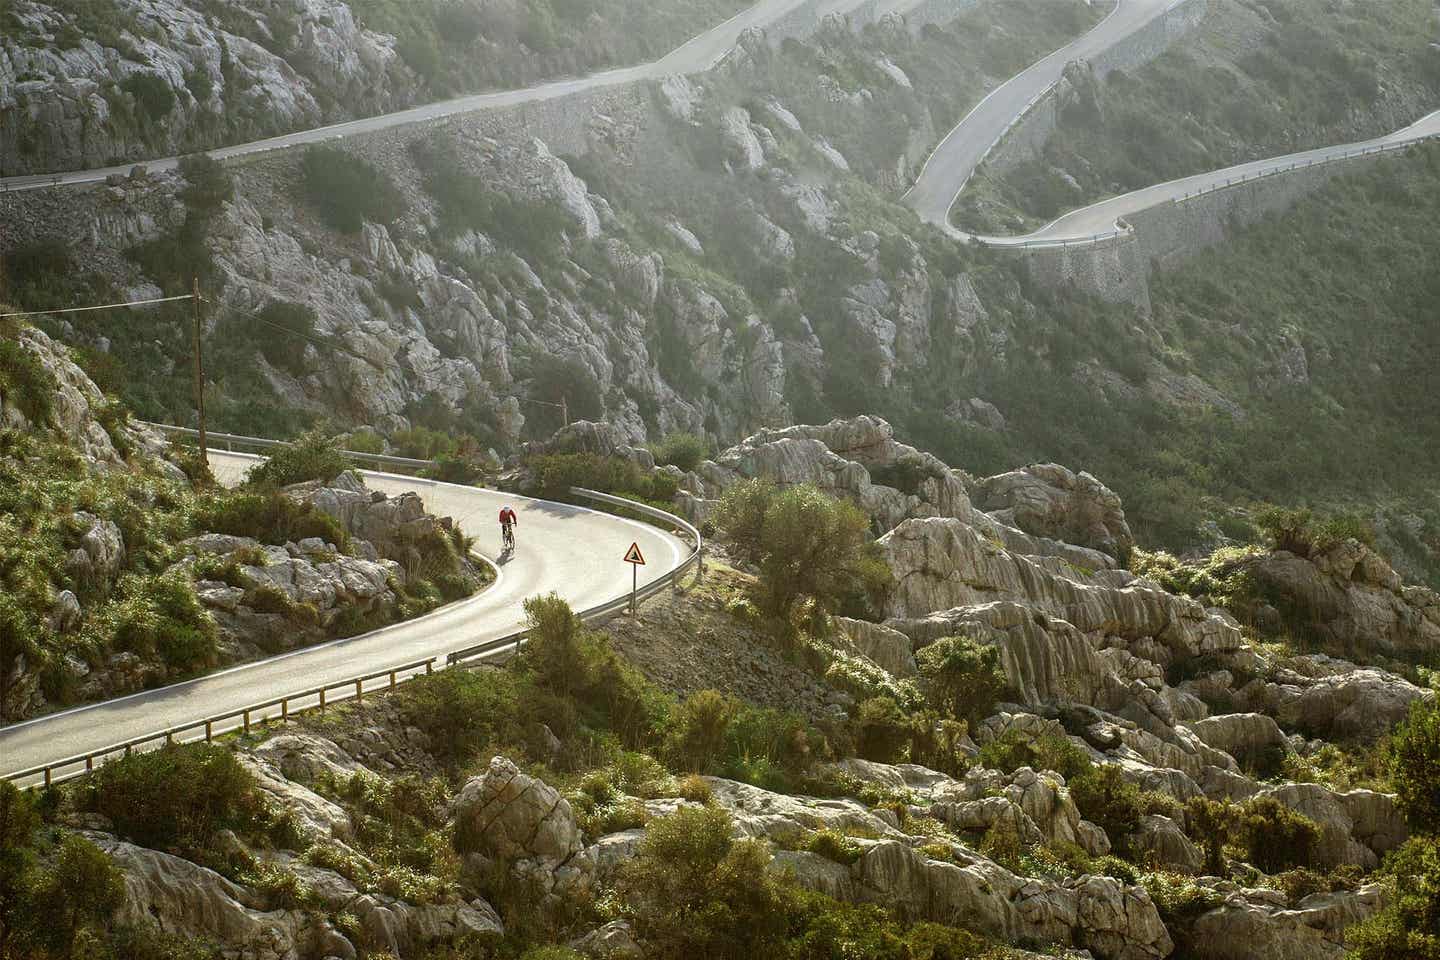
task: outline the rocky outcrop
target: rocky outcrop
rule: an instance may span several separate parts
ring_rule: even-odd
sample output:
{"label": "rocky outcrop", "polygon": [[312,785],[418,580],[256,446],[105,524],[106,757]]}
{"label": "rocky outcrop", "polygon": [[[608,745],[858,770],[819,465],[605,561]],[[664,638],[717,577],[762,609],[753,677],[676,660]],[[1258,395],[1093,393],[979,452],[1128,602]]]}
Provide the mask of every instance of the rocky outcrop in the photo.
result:
{"label": "rocky outcrop", "polygon": [[1172,657],[1181,659],[1207,653],[1238,649],[1241,643],[1240,631],[1232,619],[1208,611],[1196,601],[1173,595],[1124,571],[1082,572],[1061,561],[1016,555],[986,538],[981,531],[957,518],[909,519],[879,541],[895,580],[886,611],[895,617],[917,617],[935,611],[1001,600],[1021,601],[1086,633],[1098,633],[1128,641],[1154,640]]}
{"label": "rocky outcrop", "polygon": [[135,448],[152,455],[163,450],[164,444],[153,432],[130,423],[114,423],[109,430],[102,424],[101,413],[107,401],[101,390],[71,359],[67,350],[37,328],[21,325],[16,332],[15,341],[37,364],[46,383],[37,384],[37,388],[45,391],[48,416],[44,422],[32,422],[21,404],[19,392],[0,391],[0,430],[14,430],[23,434],[38,433],[48,429],[57,441],[69,447],[98,469],[113,469],[123,467],[125,460],[120,448]]}
{"label": "rocky outcrop", "polygon": [[1440,651],[1440,594],[1425,587],[1405,585],[1392,567],[1373,549],[1351,538],[1305,557],[1280,550],[1254,558],[1244,565],[1266,597],[1281,606],[1293,622],[1304,625],[1317,641],[1341,649],[1413,660],[1432,656]]}
{"label": "rocky outcrop", "polygon": [[562,895],[588,887],[594,875],[594,862],[586,856],[582,836],[569,802],[548,784],[519,771],[511,761],[496,756],[484,775],[470,779],[452,802],[452,813],[456,821],[457,845],[468,856],[467,867],[483,876],[484,865],[493,862],[505,863],[519,877],[538,883],[543,894]]}
{"label": "rocky outcrop", "polygon": [[1278,892],[1262,889],[1242,889],[1230,884],[1216,886],[1225,895],[1223,904],[1200,915],[1195,921],[1191,938],[1193,955],[1201,960],[1249,960],[1256,957],[1278,960],[1340,960],[1346,955],[1344,930],[1383,908],[1386,897],[1380,884],[1368,884],[1355,891],[1312,894],[1291,907]]}
{"label": "rocky outcrop", "polygon": [[971,494],[975,505],[998,520],[1032,534],[1096,549],[1118,559],[1123,559],[1135,544],[1118,496],[1088,472],[1075,473],[1057,464],[1038,464],[980,480]]}
{"label": "rocky outcrop", "polygon": [[240,954],[260,960],[299,960],[310,955],[355,957],[355,948],[324,918],[304,911],[264,910],[258,897],[215,872],[178,857],[99,835],[92,838],[124,874],[124,900],[115,920],[142,926],[156,925],[168,933],[220,942]]}
{"label": "rocky outcrop", "polygon": [[865,853],[848,867],[805,852],[777,851],[774,869],[790,870],[801,884],[851,902],[880,904],[898,912],[903,918],[964,925],[1008,943],[1022,941],[1081,946],[1103,960],[1138,960],[1168,956],[1174,946],[1151,900],[1141,887],[1128,887],[1113,878],[1088,876],[1063,884],[1018,877],[991,861],[956,846],[953,860],[933,860],[898,840],[860,841]]}
{"label": "rocky outcrop", "polygon": [[[196,578],[195,593],[219,626],[222,651],[227,660],[245,659],[313,643],[330,635],[342,619],[362,623],[391,611],[400,599],[396,591],[407,581],[404,569],[393,560],[369,560],[341,553],[337,547],[315,538],[282,546],[263,545],[254,539],[207,533],[179,544],[191,554],[173,568]],[[226,580],[206,578],[220,564]]]}

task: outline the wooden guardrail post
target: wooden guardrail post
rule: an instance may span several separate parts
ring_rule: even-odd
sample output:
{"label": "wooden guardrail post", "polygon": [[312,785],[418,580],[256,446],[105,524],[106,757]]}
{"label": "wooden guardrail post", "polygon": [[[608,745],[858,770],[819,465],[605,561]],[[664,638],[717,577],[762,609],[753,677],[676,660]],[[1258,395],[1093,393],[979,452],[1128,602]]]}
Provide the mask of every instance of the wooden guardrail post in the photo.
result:
{"label": "wooden guardrail post", "polygon": [[357,702],[361,702],[363,699],[363,679],[357,679],[355,682],[355,686],[356,694],[355,698]]}
{"label": "wooden guardrail post", "polygon": [[282,712],[281,713],[281,717],[282,723],[288,722],[289,717],[288,702],[288,698],[282,698],[281,703]]}
{"label": "wooden guardrail post", "polygon": [[208,744],[213,741],[213,725],[211,720],[207,719],[205,722],[205,740]]}
{"label": "wooden guardrail post", "polygon": [[326,707],[326,688],[322,686],[319,690],[319,699],[318,704],[319,710],[323,713]]}
{"label": "wooden guardrail post", "polygon": [[251,721],[249,708],[243,711],[243,732],[248,735],[250,731]]}

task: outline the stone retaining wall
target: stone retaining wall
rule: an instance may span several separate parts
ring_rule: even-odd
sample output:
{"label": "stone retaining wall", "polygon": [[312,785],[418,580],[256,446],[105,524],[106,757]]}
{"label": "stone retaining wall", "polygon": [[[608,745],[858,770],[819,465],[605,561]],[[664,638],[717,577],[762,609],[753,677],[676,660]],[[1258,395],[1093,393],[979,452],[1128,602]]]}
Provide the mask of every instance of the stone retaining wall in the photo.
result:
{"label": "stone retaining wall", "polygon": [[1387,155],[1378,153],[1335,159],[1328,162],[1290,170],[1220,188],[1182,200],[1164,202],[1126,218],[1133,229],[1131,234],[1094,243],[1078,242],[1062,247],[1007,248],[1027,258],[1029,272],[1037,281],[1051,286],[1070,284],[1112,302],[1130,302],[1149,310],[1149,276],[1153,269],[1171,269],[1188,256],[1226,241],[1238,230],[1251,226],[1266,216],[1284,210],[1333,179]]}

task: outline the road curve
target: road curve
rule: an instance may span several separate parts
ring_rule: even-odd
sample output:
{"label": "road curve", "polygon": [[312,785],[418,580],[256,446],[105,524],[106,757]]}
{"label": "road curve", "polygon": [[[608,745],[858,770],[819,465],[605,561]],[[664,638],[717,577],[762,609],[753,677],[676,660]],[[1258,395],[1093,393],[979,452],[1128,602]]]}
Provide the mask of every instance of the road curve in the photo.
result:
{"label": "road curve", "polygon": [[1397,147],[1440,136],[1440,111],[1436,111],[1405,128],[1370,140],[1327,147],[1245,163],[1206,173],[1158,184],[1071,211],[1032,233],[1015,237],[976,236],[976,240],[991,246],[1027,246],[1061,244],[1112,234],[1120,230],[1119,221],[1141,211],[1194,194],[1225,186],[1232,182],[1381,149]]}
{"label": "road curve", "polygon": [[[435,656],[514,632],[523,624],[522,600],[553,590],[579,611],[623,596],[631,589],[631,567],[621,560],[631,541],[638,542],[648,563],[641,571],[642,587],[677,567],[690,554],[690,546],[656,527],[577,506],[545,502],[495,491],[363,471],[368,486],[391,494],[412,491],[420,495],[432,513],[454,517],[466,533],[476,537],[479,551],[493,557],[498,546],[497,512],[505,502],[514,505],[519,517],[516,556],[498,565],[499,579],[484,592],[416,619],[353,638],[331,642],[228,669],[187,682],[77,708],[0,728],[0,776],[26,769],[295,692]],[[211,451],[211,463],[222,482],[235,482],[259,457]]]}
{"label": "road curve", "polygon": [[1118,0],[1110,14],[1087,33],[1055,51],[996,88],[979,103],[948,133],[927,159],[916,181],[902,199],[926,222],[931,223],[956,236],[964,236],[948,224],[950,210],[984,157],[1037,97],[1059,79],[1067,62],[1094,57],[1142,28],[1184,0]]}
{"label": "road curve", "polygon": [[[318,143],[454,115],[545,101],[632,82],[671,75],[698,73],[710,69],[732,48],[746,29],[769,25],[810,0],[761,0],[728,20],[696,36],[659,60],[634,66],[613,69],[578,78],[553,81],[526,88],[465,96],[368,118],[363,118],[206,151],[221,161],[282,148]],[[0,178],[0,191],[15,191],[103,182],[109,175],[127,175],[135,163],[141,163],[152,173],[172,170],[178,165],[179,157],[169,157],[82,171],[8,177]],[[861,5],[866,0],[820,0],[821,13],[845,13]],[[919,0],[885,0],[885,5],[899,11],[915,5]]]}

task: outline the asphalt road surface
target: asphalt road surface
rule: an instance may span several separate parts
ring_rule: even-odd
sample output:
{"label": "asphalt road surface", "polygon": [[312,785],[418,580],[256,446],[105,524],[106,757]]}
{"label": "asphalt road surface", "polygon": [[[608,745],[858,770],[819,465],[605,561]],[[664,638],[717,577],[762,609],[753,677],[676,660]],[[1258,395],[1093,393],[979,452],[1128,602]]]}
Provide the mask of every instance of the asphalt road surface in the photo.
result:
{"label": "asphalt road surface", "polygon": [[1108,16],[1083,36],[1055,51],[992,91],[951,130],[929,157],[915,183],[903,199],[924,220],[958,235],[947,219],[951,208],[990,148],[1005,134],[1013,120],[1022,114],[1033,99],[1060,78],[1067,63],[1095,56],[1137,31],[1183,0],[1119,0]]}
{"label": "asphalt road surface", "polygon": [[[207,151],[212,157],[223,160],[289,147],[325,142],[351,136],[461,114],[548,100],[650,78],[707,71],[724,56],[747,28],[767,26],[801,5],[805,0],[761,0],[725,22],[697,36],[659,60],[645,64],[609,70],[584,77],[553,81],[522,89],[471,95],[368,118],[359,119]],[[0,178],[0,190],[22,190],[102,182],[112,174],[127,175],[136,162],[90,170]],[[178,165],[179,157],[139,161],[152,173],[172,170]],[[824,12],[846,12],[860,5],[864,0],[822,0]],[[920,0],[882,0],[884,7],[900,11],[913,6]]]}
{"label": "asphalt road surface", "polygon": [[[621,559],[632,541],[639,543],[648,565],[641,568],[641,587],[675,568],[690,554],[689,544],[650,525],[575,506],[532,500],[511,494],[364,471],[367,485],[391,495],[414,490],[432,513],[454,517],[466,533],[477,537],[477,551],[496,559],[500,578],[484,592],[416,619],[353,638],[331,642],[227,669],[201,678],[0,728],[0,775],[26,769],[295,692],[435,656],[509,634],[523,626],[523,599],[554,591],[578,611],[624,596],[631,590],[631,567]],[[499,558],[498,511],[507,502],[518,511],[517,548],[513,558]],[[259,458],[212,451],[211,461],[221,482],[235,482]]]}
{"label": "asphalt road surface", "polygon": [[1326,161],[1384,147],[1395,147],[1434,137],[1440,137],[1440,111],[1436,111],[1409,126],[1390,134],[1367,141],[1331,146],[1284,156],[1255,161],[1148,187],[1075,210],[1060,217],[1046,226],[1029,234],[1013,237],[977,237],[982,243],[998,246],[1026,246],[1069,242],[1112,233],[1118,229],[1118,221],[1143,210],[1240,180]]}

